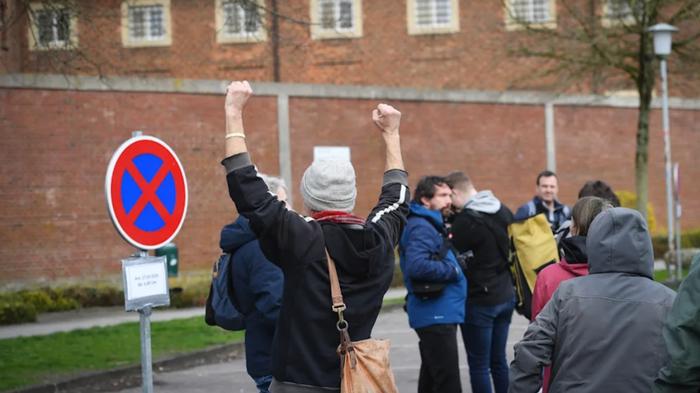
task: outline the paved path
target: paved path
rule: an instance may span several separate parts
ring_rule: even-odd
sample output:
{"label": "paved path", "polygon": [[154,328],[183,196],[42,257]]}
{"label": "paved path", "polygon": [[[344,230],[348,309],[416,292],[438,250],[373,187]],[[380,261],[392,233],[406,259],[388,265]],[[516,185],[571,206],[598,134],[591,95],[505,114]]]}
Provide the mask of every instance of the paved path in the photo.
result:
{"label": "paved path", "polygon": [[[139,315],[135,312],[126,312],[123,307],[102,307],[45,314],[40,315],[37,322],[16,325],[0,326],[0,339],[24,336],[36,336],[101,326],[108,326],[131,322],[139,322]],[[204,314],[204,308],[174,309],[161,310],[155,309],[151,317],[151,321],[158,321],[188,318]]]}
{"label": "paved path", "polygon": [[[174,393],[257,393],[253,383],[246,373],[244,359],[237,359],[230,362],[204,366],[168,373],[156,373],[154,380],[154,391]],[[413,330],[409,328],[406,315],[401,308],[395,308],[391,310],[381,313],[374,331],[374,337],[381,338],[388,338],[392,341],[391,358],[392,365],[400,392],[416,393],[420,361],[417,336]],[[518,315],[514,315],[513,322],[511,326],[508,345],[508,359],[512,359],[512,347],[522,336],[527,326],[527,321]],[[462,371],[463,392],[467,393],[471,392],[465,353],[461,349],[460,354],[460,367]],[[143,390],[139,387],[122,391],[124,393],[139,393]],[[460,349],[463,347],[460,337]]]}
{"label": "paved path", "polygon": [[[41,314],[36,323],[32,323],[4,326],[0,326],[0,339],[24,336],[36,336],[101,326],[108,326],[131,322],[139,322],[139,315],[135,312],[126,312],[123,307],[99,307],[71,311]],[[204,307],[177,309],[154,309],[150,321],[161,321],[187,318],[204,315]],[[404,298],[406,291],[404,287],[390,289],[385,296],[386,299]]]}

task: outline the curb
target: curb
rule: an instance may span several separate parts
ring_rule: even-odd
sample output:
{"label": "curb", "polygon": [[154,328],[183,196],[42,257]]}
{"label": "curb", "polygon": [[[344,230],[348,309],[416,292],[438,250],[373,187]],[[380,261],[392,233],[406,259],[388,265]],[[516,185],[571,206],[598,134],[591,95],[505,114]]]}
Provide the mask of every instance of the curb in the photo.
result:
{"label": "curb", "polygon": [[[7,393],[67,393],[110,392],[140,386],[142,381],[141,376],[141,365],[135,365],[74,376],[57,382],[35,385],[10,391]],[[222,363],[239,357],[244,352],[243,341],[231,344],[226,344],[206,349],[165,358],[152,363],[154,373],[174,371],[210,364]]]}

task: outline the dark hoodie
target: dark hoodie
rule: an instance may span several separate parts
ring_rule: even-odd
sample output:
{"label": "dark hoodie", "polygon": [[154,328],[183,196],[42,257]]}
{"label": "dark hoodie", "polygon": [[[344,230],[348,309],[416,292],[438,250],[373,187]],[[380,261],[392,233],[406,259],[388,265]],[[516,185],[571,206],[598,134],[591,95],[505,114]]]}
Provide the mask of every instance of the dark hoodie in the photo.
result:
{"label": "dark hoodie", "polygon": [[331,222],[317,222],[289,210],[272,195],[251,164],[247,152],[226,158],[223,163],[227,170],[228,189],[239,213],[249,219],[251,227],[258,237],[264,254],[284,271],[283,303],[274,338],[273,375],[277,381],[340,390],[340,362],[336,350],[339,344],[339,334],[336,328],[339,316],[331,309],[330,287],[325,246],[336,263],[341,288],[347,308],[344,316],[349,325],[348,330],[352,341],[369,338],[382,304],[383,296],[391,283],[395,263],[394,250],[406,220],[409,196],[406,171],[390,170],[385,173],[379,200],[364,225],[344,225]]}
{"label": "dark hoodie", "polygon": [[469,304],[476,304],[484,306],[493,306],[512,301],[514,294],[508,259],[509,248],[508,225],[512,222],[513,218],[511,211],[494,196],[491,191],[485,190],[478,193],[466,203],[462,211],[453,216],[451,229],[452,243],[460,254],[471,251],[473,258],[468,260],[466,272],[468,283],[468,293],[467,300]]}
{"label": "dark hoodie", "polygon": [[235,222],[224,227],[221,233],[220,246],[223,252],[233,254],[233,285],[237,302],[241,312],[245,315],[245,342],[246,368],[249,375],[254,378],[268,375],[272,375],[272,348],[275,326],[280,309],[283,286],[283,278],[282,271],[275,265],[267,260],[263,254],[255,235],[249,225],[248,220],[241,216]]}
{"label": "dark hoodie", "polygon": [[675,292],[652,279],[653,263],[651,241],[645,221],[637,211],[624,208],[613,208],[600,213],[591,224],[586,242],[589,259],[589,275],[562,282],[552,298],[528,328],[522,341],[515,346],[515,358],[510,369],[510,392],[536,392],[541,385],[541,368],[551,363],[552,372],[549,393],[608,392],[650,392],[654,377],[668,357],[661,333],[663,324],[674,300]]}

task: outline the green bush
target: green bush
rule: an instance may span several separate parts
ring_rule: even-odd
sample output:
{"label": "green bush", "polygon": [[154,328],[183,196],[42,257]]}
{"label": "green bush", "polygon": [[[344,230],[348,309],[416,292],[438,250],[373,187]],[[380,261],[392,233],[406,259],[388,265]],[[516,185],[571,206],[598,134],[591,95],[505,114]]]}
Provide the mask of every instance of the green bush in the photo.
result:
{"label": "green bush", "polygon": [[[621,207],[636,209],[637,197],[635,193],[628,191],[621,190],[615,193],[618,197],[620,201]],[[657,224],[655,216],[654,211],[653,205],[649,202],[647,204],[647,222],[650,233],[655,233],[657,229]]]}
{"label": "green bush", "polygon": [[[700,228],[694,228],[696,229],[687,230],[681,233],[681,248],[700,248]],[[654,255],[656,259],[662,259],[668,250],[668,237],[666,233],[661,235],[652,236],[652,242],[654,250]]]}
{"label": "green bush", "polygon": [[[104,284],[92,285],[75,285],[26,289],[15,292],[0,293],[0,324],[12,324],[36,321],[37,313],[63,311],[80,308],[120,306],[124,306],[124,294],[121,288]],[[189,273],[169,280],[169,285],[171,289],[171,307],[179,308],[201,306],[205,304],[211,280],[211,273],[207,271]]]}
{"label": "green bush", "polygon": [[18,293],[19,297],[23,303],[32,305],[38,313],[45,312],[51,310],[52,306],[54,302],[50,294],[45,290],[49,288],[43,288],[40,290],[31,290],[21,291]]}
{"label": "green bush", "polygon": [[207,269],[201,271],[191,272],[169,279],[170,297],[170,307],[181,308],[200,306],[204,306],[208,295],[211,282],[211,271]]}
{"label": "green bush", "polygon": [[61,296],[65,298],[74,299],[82,307],[105,307],[123,305],[124,301],[123,290],[112,286],[101,285],[90,287],[82,286],[71,286],[57,289]]}
{"label": "green bush", "polygon": [[199,306],[205,306],[209,288],[207,287],[206,291],[196,288],[184,288],[179,291],[170,291],[170,306],[176,308],[183,308]]}
{"label": "green bush", "polygon": [[0,299],[0,325],[34,322],[36,321],[37,313],[36,308],[31,304],[21,302],[21,301],[5,299]]}

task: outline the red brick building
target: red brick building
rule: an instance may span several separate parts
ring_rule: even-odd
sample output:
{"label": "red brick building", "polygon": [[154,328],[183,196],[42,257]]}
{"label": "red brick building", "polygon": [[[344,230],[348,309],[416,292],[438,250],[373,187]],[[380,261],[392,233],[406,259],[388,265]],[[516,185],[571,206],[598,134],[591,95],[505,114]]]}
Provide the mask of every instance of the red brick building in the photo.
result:
{"label": "red brick building", "polygon": [[[2,42],[7,50],[0,53],[5,75],[0,75],[0,174],[0,243],[0,284],[70,277],[92,278],[119,272],[119,260],[133,251],[117,235],[105,211],[104,174],[113,151],[137,128],[167,141],[179,155],[187,173],[190,195],[188,217],[178,237],[183,270],[207,268],[216,255],[220,227],[235,217],[219,163],[223,149],[223,88],[229,79],[252,79],[257,95],[249,106],[246,121],[253,158],[263,171],[286,176],[298,203],[297,184],[316,146],[348,146],[358,173],[358,214],[365,214],[374,200],[382,169],[381,150],[368,114],[377,101],[391,101],[403,111],[402,141],[412,182],[422,175],[461,169],[470,173],[479,188],[490,188],[513,209],[532,196],[535,174],[546,167],[555,168],[561,177],[561,200],[573,204],[580,185],[588,179],[603,178],[617,190],[634,190],[634,165],[637,101],[634,97],[607,97],[593,94],[634,89],[620,78],[597,85],[594,75],[564,88],[568,95],[532,90],[551,81],[520,78],[540,68],[541,63],[508,57],[509,44],[527,35],[508,21],[518,14],[545,28],[566,29],[568,17],[555,0],[512,0],[510,13],[500,1],[412,0],[372,2],[365,0],[257,1],[257,7],[241,7],[223,0],[186,0],[76,1],[69,11],[56,2],[33,2],[24,18],[19,17],[24,1],[5,1],[4,18]],[[684,228],[700,226],[700,188],[690,180],[700,176],[697,152],[700,146],[700,84],[698,75],[671,61],[671,75],[673,160],[681,162]],[[649,162],[650,197],[660,227],[665,223],[663,152],[659,109],[651,115]],[[604,1],[593,12],[604,27],[607,15],[618,11]]]}

